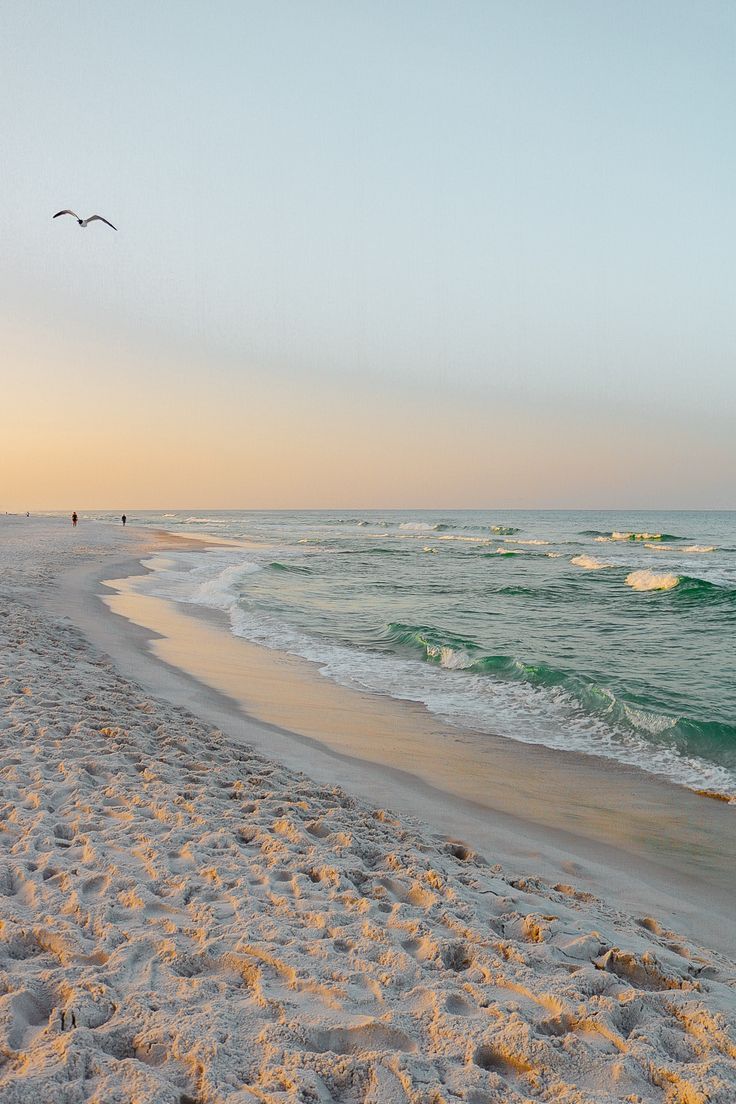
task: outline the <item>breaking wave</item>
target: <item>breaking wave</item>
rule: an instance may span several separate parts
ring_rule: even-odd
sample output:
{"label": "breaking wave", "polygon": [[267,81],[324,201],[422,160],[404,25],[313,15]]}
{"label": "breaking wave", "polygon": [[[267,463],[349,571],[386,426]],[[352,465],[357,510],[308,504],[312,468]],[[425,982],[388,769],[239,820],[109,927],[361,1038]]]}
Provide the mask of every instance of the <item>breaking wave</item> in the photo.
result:
{"label": "breaking wave", "polygon": [[584,554],[582,554],[571,558],[570,563],[587,570],[600,570],[612,567],[612,565],[598,560],[594,557]]}
{"label": "breaking wave", "polygon": [[665,533],[634,532],[626,531],[613,531],[583,530],[580,535],[590,536],[599,542],[615,541],[644,542],[665,541],[663,542],[684,541],[691,538]]}
{"label": "breaking wave", "polygon": [[669,590],[679,585],[681,577],[675,574],[660,574],[650,570],[638,570],[630,573],[626,578],[626,584],[636,591]]}
{"label": "breaking wave", "polygon": [[499,547],[494,551],[481,553],[482,558],[513,557],[522,556],[526,554],[521,550],[517,549],[510,549],[506,547]]}
{"label": "breaking wave", "polygon": [[[612,527],[578,531],[583,518],[552,513],[525,516],[519,526],[489,525],[493,514],[377,513],[232,514],[192,515],[183,510],[167,520],[173,532],[187,527],[248,540],[239,550],[181,551],[161,557],[149,583],[163,596],[227,612],[234,633],[271,648],[291,652],[318,664],[325,678],[421,703],[445,721],[521,740],[613,757],[698,788],[736,793],[736,702],[729,676],[733,617],[736,611],[736,544],[730,518],[656,515],[589,515],[589,523]],[[149,523],[161,527],[161,513]]]}
{"label": "breaking wave", "polygon": [[701,578],[671,573],[659,573],[643,569],[630,572],[625,579],[626,584],[636,591],[676,591],[678,596],[684,599],[706,601],[736,601],[736,588],[728,585]]}
{"label": "breaking wave", "polygon": [[704,755],[726,768],[736,767],[736,724],[670,714],[655,710],[630,697],[615,694],[613,690],[579,674],[543,663],[529,663],[514,655],[485,655],[477,641],[430,626],[392,623],[386,627],[386,641],[391,647],[412,652],[431,665],[450,671],[489,677],[502,682],[524,683],[538,691],[545,691],[591,718],[598,718],[622,733],[632,733],[656,742],[665,736],[675,755],[690,756]]}

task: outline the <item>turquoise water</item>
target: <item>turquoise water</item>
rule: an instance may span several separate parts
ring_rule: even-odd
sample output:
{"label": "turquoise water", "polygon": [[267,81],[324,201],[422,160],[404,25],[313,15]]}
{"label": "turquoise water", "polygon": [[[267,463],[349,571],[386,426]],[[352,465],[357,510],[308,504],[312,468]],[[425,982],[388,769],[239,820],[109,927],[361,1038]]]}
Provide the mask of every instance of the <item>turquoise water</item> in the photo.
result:
{"label": "turquoise water", "polygon": [[621,759],[690,786],[736,794],[736,512],[386,512],[191,512],[131,516],[131,523],[247,540],[252,546],[179,553],[142,585],[162,596],[225,611],[236,635],[319,662],[324,675],[342,683],[422,702],[444,720],[516,739]]}

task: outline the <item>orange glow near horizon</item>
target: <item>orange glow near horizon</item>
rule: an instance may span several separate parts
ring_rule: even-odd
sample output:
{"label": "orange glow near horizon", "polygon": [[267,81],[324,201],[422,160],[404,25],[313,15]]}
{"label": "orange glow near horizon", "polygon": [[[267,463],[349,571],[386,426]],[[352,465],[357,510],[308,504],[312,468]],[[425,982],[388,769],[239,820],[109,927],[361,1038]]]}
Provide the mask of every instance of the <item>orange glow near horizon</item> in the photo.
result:
{"label": "orange glow near horizon", "polygon": [[[686,447],[676,457],[653,432],[635,432],[628,411],[593,421],[578,409],[551,420],[542,408],[445,396],[428,390],[408,396],[387,385],[385,395],[376,387],[315,388],[308,378],[297,384],[248,371],[239,379],[165,362],[154,363],[91,346],[64,352],[34,338],[24,341],[8,333],[6,347],[15,366],[6,378],[0,445],[0,510],[90,508],[250,508],[493,507],[661,505],[677,464],[683,507],[698,501],[698,486],[690,469]],[[715,444],[710,454],[699,451],[700,472],[727,462]],[[648,473],[650,501],[640,501],[642,471]]]}

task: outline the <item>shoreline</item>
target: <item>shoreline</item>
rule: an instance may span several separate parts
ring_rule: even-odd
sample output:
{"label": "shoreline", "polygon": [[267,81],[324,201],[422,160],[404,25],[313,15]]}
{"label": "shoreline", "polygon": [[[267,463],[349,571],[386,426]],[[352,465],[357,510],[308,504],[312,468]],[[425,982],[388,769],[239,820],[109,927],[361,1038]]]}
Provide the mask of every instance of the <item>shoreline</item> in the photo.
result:
{"label": "shoreline", "polygon": [[[63,576],[64,604],[75,610],[75,622],[127,672],[170,700],[182,700],[200,716],[285,764],[416,818],[483,851],[493,851],[559,880],[573,875],[595,893],[615,897],[627,910],[664,913],[673,925],[730,953],[736,952],[736,937],[727,935],[735,897],[726,855],[736,847],[736,826],[731,808],[633,767],[576,752],[562,752],[498,737],[484,737],[483,755],[479,759],[477,734],[451,730],[420,705],[338,686],[319,676],[317,665],[258,646],[230,634],[224,615],[134,593],[131,581],[150,570],[142,560],[183,545],[203,551],[219,542],[160,531],[138,530],[143,544],[137,554]],[[367,747],[378,728],[381,739]]]}
{"label": "shoreline", "polygon": [[[0,523],[0,1096],[5,1104],[134,1104],[438,1104],[456,1099],[473,1104],[622,1104],[732,1104],[736,1090],[736,957],[717,950],[731,944],[730,912],[719,911],[703,887],[629,854],[445,795],[397,770],[372,764],[250,717],[232,699],[152,654],[149,641],[166,639],[111,613],[100,596],[103,578],[138,569],[147,543],[110,526],[78,531],[59,523]],[[192,631],[224,635],[218,626],[186,617]],[[718,804],[691,796],[703,810]]]}

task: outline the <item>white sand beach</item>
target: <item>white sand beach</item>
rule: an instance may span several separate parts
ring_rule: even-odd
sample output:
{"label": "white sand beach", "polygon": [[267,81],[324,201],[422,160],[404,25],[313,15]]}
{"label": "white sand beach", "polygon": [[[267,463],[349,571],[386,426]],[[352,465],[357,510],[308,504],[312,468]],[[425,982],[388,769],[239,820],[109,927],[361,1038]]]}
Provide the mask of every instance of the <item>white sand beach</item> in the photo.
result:
{"label": "white sand beach", "polygon": [[[357,763],[355,743],[337,747],[334,718],[321,747],[315,718],[290,737],[286,717],[266,716],[266,691],[259,694],[265,717],[249,720],[225,684],[216,686],[152,647],[153,629],[112,614],[98,597],[100,579],[121,577],[150,551],[151,535],[87,522],[74,531],[63,519],[0,518],[0,812],[0,1099],[3,1104],[338,1104],[552,1104],[731,1104],[736,1098],[736,970],[732,916],[733,807],[573,755],[581,808],[527,817],[536,781],[515,802],[513,782],[536,761],[554,777],[555,754],[532,747],[497,750],[510,798],[493,811],[499,776],[485,804],[437,789],[437,778],[402,779],[391,760]],[[630,808],[645,818],[650,797],[662,824],[670,802],[670,834],[665,856],[623,829],[607,846],[585,806],[607,805],[590,786],[606,791],[611,823],[627,778],[631,780]],[[708,844],[702,885],[697,878],[699,848]]]}

